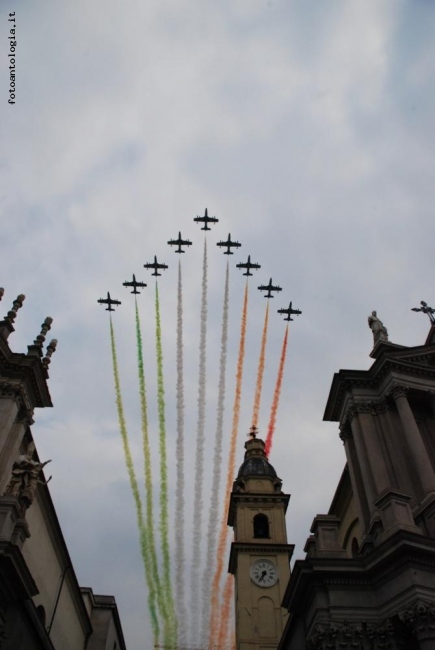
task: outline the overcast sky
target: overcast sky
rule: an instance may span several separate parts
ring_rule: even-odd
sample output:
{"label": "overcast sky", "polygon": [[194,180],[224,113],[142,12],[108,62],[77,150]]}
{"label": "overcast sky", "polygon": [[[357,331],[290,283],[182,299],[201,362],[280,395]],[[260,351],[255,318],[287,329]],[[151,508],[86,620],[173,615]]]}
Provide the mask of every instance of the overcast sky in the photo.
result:
{"label": "overcast sky", "polygon": [[[143,575],[134,510],[119,433],[111,365],[108,315],[96,301],[109,291],[124,303],[113,316],[129,433],[139,474],[142,468],[135,356],[134,299],[121,284],[133,274],[149,284],[140,297],[156,491],[158,486],[153,280],[142,266],[156,255],[170,266],[160,282],[167,409],[167,437],[172,521],[175,492],[175,335],[178,256],[165,243],[180,231],[194,243],[182,260],[184,280],[187,492],[186,549],[191,552],[193,481],[197,411],[200,297],[204,234],[192,220],[207,207],[220,223],[208,234],[209,282],[206,481],[203,496],[207,503],[211,476],[221,317],[226,257],[214,244],[231,233],[243,246],[230,260],[230,308],[225,437],[227,450],[230,433],[244,278],[234,265],[250,256],[262,266],[250,283],[248,334],[237,464],[243,461],[243,445],[250,422],[265,302],[255,287],[271,278],[284,289],[272,302],[260,431],[266,431],[285,324],[275,310],[291,301],[304,312],[291,325],[286,366],[271,461],[291,498],[287,519],[289,541],[296,544],[295,558],[300,558],[314,515],[327,512],[346,459],[336,424],[321,422],[333,373],[342,368],[368,369],[373,339],[366,318],[376,308],[395,344],[423,344],[429,327],[428,318],[410,311],[423,299],[433,305],[435,124],[435,5],[427,0],[158,0],[77,0],[71,2],[4,0],[0,17],[0,116],[1,286],[5,286],[3,316],[19,292],[27,296],[9,343],[14,351],[25,351],[48,314],[54,318],[51,335],[60,341],[49,371],[54,408],[37,413],[33,432],[41,459],[52,458],[50,489],[80,583],[116,597],[129,650],[151,646]],[[8,105],[8,12],[16,11],[16,104]]]}

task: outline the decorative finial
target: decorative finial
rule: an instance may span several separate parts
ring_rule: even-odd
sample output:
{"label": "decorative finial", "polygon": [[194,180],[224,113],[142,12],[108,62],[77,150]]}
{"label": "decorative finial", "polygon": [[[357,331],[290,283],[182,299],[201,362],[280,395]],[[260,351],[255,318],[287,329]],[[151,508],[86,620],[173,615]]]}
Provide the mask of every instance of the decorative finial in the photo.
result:
{"label": "decorative finial", "polygon": [[4,294],[4,288],[2,287],[0,287],[0,302]]}
{"label": "decorative finial", "polygon": [[49,344],[46,351],[46,356],[43,358],[42,363],[45,369],[48,369],[48,367],[51,362],[51,357],[55,350],[56,350],[57,344],[57,339],[53,339]]}
{"label": "decorative finial", "polygon": [[44,342],[46,337],[47,332],[51,329],[51,325],[53,321],[54,320],[50,317],[46,317],[44,321],[41,325],[41,331],[34,341],[34,345],[39,347],[42,348]]}
{"label": "decorative finial", "polygon": [[252,439],[256,439],[258,432],[258,428],[254,425],[252,425],[248,434],[248,436],[252,438]]}
{"label": "decorative finial", "polygon": [[434,318],[435,309],[428,306],[426,302],[424,301],[420,301],[421,307],[422,308],[411,308],[411,310],[417,312],[421,312],[427,314],[429,318],[432,325],[434,325],[435,323],[435,316]]}
{"label": "decorative finial", "polygon": [[387,329],[383,324],[381,320],[377,316],[377,312],[373,310],[371,314],[368,318],[368,324],[372,331],[373,335],[374,345],[375,345],[380,341],[388,341],[388,333]]}
{"label": "decorative finial", "polygon": [[53,320],[51,317],[47,317],[44,321],[41,326],[41,331],[39,335],[35,339],[32,345],[28,346],[28,355],[32,356],[43,357],[43,344],[45,340],[47,333],[51,327],[51,324]]}
{"label": "decorative finial", "polygon": [[19,294],[13,304],[12,309],[10,310],[4,320],[8,322],[9,324],[13,324],[14,321],[17,315],[18,310],[23,306],[23,302],[25,299],[25,295],[23,294]]}

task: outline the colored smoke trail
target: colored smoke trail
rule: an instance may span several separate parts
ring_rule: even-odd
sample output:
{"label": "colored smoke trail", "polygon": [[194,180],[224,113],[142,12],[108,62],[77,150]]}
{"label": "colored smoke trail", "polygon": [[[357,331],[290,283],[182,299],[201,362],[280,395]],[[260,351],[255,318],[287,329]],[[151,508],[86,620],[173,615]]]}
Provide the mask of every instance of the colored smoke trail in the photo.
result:
{"label": "colored smoke trail", "polygon": [[201,299],[199,361],[198,410],[195,468],[194,496],[192,532],[194,530],[192,549],[191,598],[191,608],[192,612],[191,623],[191,635],[197,635],[200,624],[199,583],[201,559],[202,523],[203,500],[202,496],[203,486],[204,463],[205,429],[206,385],[206,345],[207,323],[207,242],[204,238],[203,269]]}
{"label": "colored smoke trail", "polygon": [[225,384],[228,338],[229,279],[229,265],[227,261],[222,320],[220,364],[217,407],[217,420],[213,464],[213,473],[207,537],[207,545],[205,566],[203,576],[202,607],[202,624],[200,641],[202,645],[206,645],[210,613],[211,584],[210,579],[210,572],[214,562],[218,533],[218,521],[220,497],[221,472],[223,437],[223,426],[225,391]]}
{"label": "colored smoke trail", "polygon": [[284,367],[286,356],[289,326],[287,325],[283,342],[277,380],[274,393],[267,436],[265,443],[265,452],[267,456],[269,456],[272,445],[274,431],[275,429],[276,419],[284,371]]}
{"label": "colored smoke trail", "polygon": [[266,349],[268,325],[269,311],[269,301],[267,301],[262,337],[258,368],[253,411],[252,421],[252,425],[256,427],[258,426],[259,418],[259,414],[262,390],[264,372],[265,362],[265,353]]}
{"label": "colored smoke trail", "polygon": [[149,440],[147,406],[143,353],[140,319],[137,301],[135,296],[135,315],[137,346],[139,391],[141,410],[142,441],[144,461],[145,489],[145,503],[146,509],[145,520],[146,524],[145,528],[147,549],[148,549],[150,565],[150,574],[147,580],[149,591],[149,598],[152,603],[154,609],[157,600],[160,613],[165,622],[167,619],[165,601],[162,594],[158,570],[158,564],[156,552],[154,526],[153,503],[153,491],[150,447]]}
{"label": "colored smoke trail", "polygon": [[184,645],[187,641],[187,610],[185,600],[184,567],[185,563],[184,534],[185,503],[184,496],[185,485],[184,466],[184,406],[183,353],[183,307],[181,263],[179,260],[178,271],[177,317],[177,372],[176,395],[177,430],[176,453],[177,460],[176,473],[175,549],[175,593],[178,621],[179,644]]}
{"label": "colored smoke trail", "polygon": [[234,579],[233,575],[229,574],[226,579],[222,598],[222,602],[220,624],[218,639],[218,647],[222,647],[226,645],[227,639],[230,633],[231,613],[234,588]]}
{"label": "colored smoke trail", "polygon": [[158,393],[157,397],[158,407],[159,435],[160,469],[160,523],[161,545],[163,560],[163,596],[166,601],[167,623],[171,628],[171,642],[176,644],[176,630],[177,624],[175,616],[174,605],[171,586],[170,569],[170,556],[168,526],[168,489],[167,466],[166,439],[165,408],[165,397],[163,373],[163,359],[161,330],[160,309],[158,286],[156,281],[155,303],[156,319],[156,341],[157,363],[157,385]]}
{"label": "colored smoke trail", "polygon": [[234,479],[236,455],[236,447],[240,413],[241,396],[247,323],[248,305],[248,283],[246,283],[243,306],[237,369],[235,399],[233,409],[233,416],[231,437],[224,505],[217,551],[217,560],[215,573],[213,579],[211,603],[210,629],[209,640],[210,645],[214,645],[213,644],[218,632],[219,620],[218,612],[219,606],[219,587],[223,569],[228,531],[227,524],[227,516],[232,485]]}
{"label": "colored smoke trail", "polygon": [[137,522],[139,530],[142,556],[144,564],[145,575],[149,590],[148,604],[149,608],[154,639],[158,643],[159,635],[159,627],[157,615],[155,607],[155,598],[152,597],[152,570],[150,556],[147,543],[147,532],[144,524],[142,504],[139,491],[132,458],[129,442],[123,407],[119,375],[114,330],[112,320],[110,317],[110,331],[113,371],[119,424],[123,446],[125,460],[131,488],[133,495],[136,511]]}

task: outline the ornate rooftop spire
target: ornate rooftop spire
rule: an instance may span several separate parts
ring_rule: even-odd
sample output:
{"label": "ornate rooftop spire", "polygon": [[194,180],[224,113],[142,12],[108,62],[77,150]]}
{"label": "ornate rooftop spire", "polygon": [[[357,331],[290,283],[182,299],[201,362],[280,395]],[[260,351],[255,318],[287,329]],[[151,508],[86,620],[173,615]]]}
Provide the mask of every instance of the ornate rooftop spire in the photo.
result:
{"label": "ornate rooftop spire", "polygon": [[[22,307],[25,296],[24,294],[19,294],[13,304],[12,308],[4,319],[0,324],[0,335],[5,339],[7,339],[10,333],[14,331],[13,324],[17,315],[18,310]],[[4,291],[5,290],[1,289],[1,293],[0,300],[3,295]]]}
{"label": "ornate rooftop spire", "polygon": [[46,336],[47,332],[51,329],[51,324],[54,320],[50,317],[46,317],[44,321],[41,325],[41,330],[39,335],[35,339],[32,345],[28,346],[28,355],[35,355],[41,357],[43,356],[42,350],[43,346]]}

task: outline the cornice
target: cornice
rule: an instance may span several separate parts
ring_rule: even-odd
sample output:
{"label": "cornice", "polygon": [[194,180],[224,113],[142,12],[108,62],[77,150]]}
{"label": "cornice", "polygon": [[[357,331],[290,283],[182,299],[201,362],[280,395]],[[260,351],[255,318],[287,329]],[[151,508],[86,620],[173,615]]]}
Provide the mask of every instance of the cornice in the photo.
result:
{"label": "cornice", "polygon": [[0,374],[3,381],[20,384],[28,396],[27,400],[32,410],[36,407],[51,407],[52,403],[47,382],[48,374],[47,370],[43,365],[39,357],[11,352],[6,342],[0,339]]}
{"label": "cornice", "polygon": [[294,565],[291,577],[283,599],[283,606],[292,611],[298,610],[306,595],[311,589],[332,585],[348,585],[354,587],[358,585],[370,586],[374,589],[387,580],[391,579],[391,575],[400,571],[404,568],[415,565],[435,570],[435,540],[405,531],[399,531],[363,557],[342,559],[307,557],[303,560],[297,560]]}
{"label": "cornice", "polygon": [[422,360],[434,359],[435,353],[435,346],[427,347],[412,348],[413,353],[412,357],[402,358],[410,353],[410,349],[389,352],[376,359],[369,370],[352,370],[344,369],[334,374],[323,418],[326,421],[339,421],[342,407],[347,392],[351,392],[355,388],[378,388],[387,374],[395,371],[401,374],[418,377],[426,377],[435,380],[435,366],[421,365]]}
{"label": "cornice", "polygon": [[265,493],[237,492],[232,491],[230,498],[230,502],[228,512],[227,525],[234,526],[235,508],[242,503],[247,504],[256,504],[262,506],[274,505],[275,506],[281,504],[284,506],[284,511],[286,513],[291,495],[280,492],[282,493]]}

